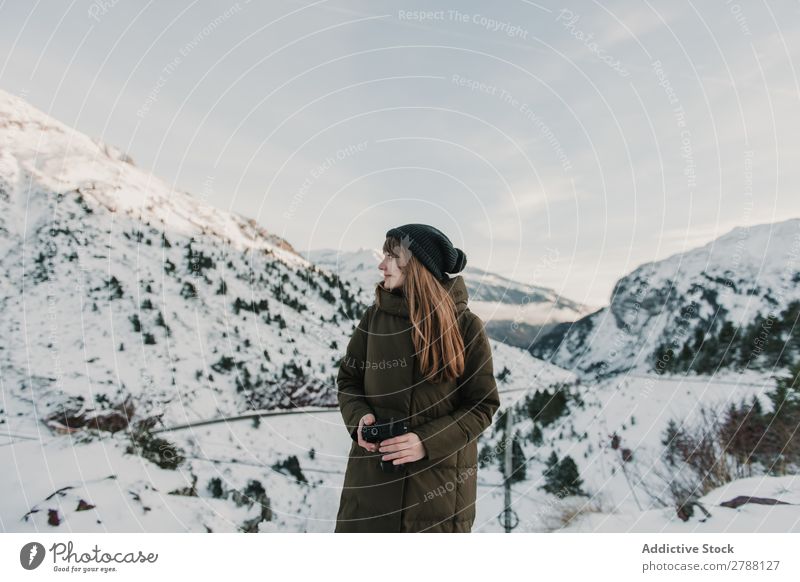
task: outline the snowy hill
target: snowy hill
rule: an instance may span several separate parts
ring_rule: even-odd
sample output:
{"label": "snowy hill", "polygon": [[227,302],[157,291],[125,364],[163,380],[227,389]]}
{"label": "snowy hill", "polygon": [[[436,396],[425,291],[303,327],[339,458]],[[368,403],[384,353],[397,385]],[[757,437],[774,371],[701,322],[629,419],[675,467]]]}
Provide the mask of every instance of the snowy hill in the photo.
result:
{"label": "snowy hill", "polygon": [[[136,167],[126,154],[74,131],[9,94],[0,91],[0,330],[6,340],[0,347],[0,465],[9,469],[0,491],[0,527],[5,531],[214,531],[333,531],[350,441],[335,403],[334,375],[355,321],[371,298],[378,259],[370,252],[340,253],[341,268],[320,254],[318,265],[248,219],[209,207]],[[774,225],[769,237],[758,226],[736,244],[737,260],[706,248],[643,267],[621,280],[611,306],[574,324],[558,360],[587,376],[608,359],[608,375],[595,382],[531,356],[530,352],[491,339],[503,413],[478,442],[482,457],[474,531],[498,531],[503,498],[500,446],[505,441],[503,416],[511,411],[514,461],[526,468],[511,488],[520,531],[631,529],[690,531],[738,527],[733,516],[748,515],[740,527],[757,526],[758,531],[798,531],[798,481],[787,475],[739,478],[701,498],[714,519],[679,521],[663,492],[672,476],[664,473],[662,436],[671,419],[696,420],[703,405],[719,411],[745,399],[758,399],[768,411],[771,374],[757,370],[698,377],[619,375],[638,342],[644,347],[659,346],[674,323],[675,311],[692,298],[700,321],[758,321],[756,313],[770,305],[779,315],[797,296],[796,252],[797,220]],[[477,300],[499,307],[513,293],[533,296],[535,290],[474,270],[465,275]],[[552,457],[573,460],[588,496],[560,496],[544,489]],[[726,507],[720,504],[732,495],[771,495],[791,505]],[[620,337],[615,317],[624,323],[635,299],[640,318]],[[582,325],[603,333],[572,336]],[[542,305],[556,305],[557,298],[542,291]],[[772,318],[776,338],[787,332]]]}
{"label": "snowy hill", "polygon": [[[794,475],[780,477],[767,476],[738,479],[708,493],[699,499],[709,515],[696,511],[686,522],[675,518],[672,508],[651,509],[644,511],[625,513],[605,513],[601,511],[586,512],[560,532],[652,532],[675,533],[775,533],[800,532],[800,511],[800,478]],[[773,505],[747,503],[734,508],[730,502],[740,496],[773,499],[781,503]]]}
{"label": "snowy hill", "polygon": [[618,281],[612,293],[610,305],[571,324],[561,324],[539,339],[532,349],[534,354],[580,374],[586,379],[601,378],[627,371],[688,372],[710,374],[719,368],[768,370],[788,366],[800,356],[800,336],[797,325],[800,303],[800,218],[782,222],[737,228],[702,247],[678,254],[661,261],[644,264]]}
{"label": "snowy hill", "polygon": [[[575,321],[595,309],[561,296],[551,289],[522,283],[468,265],[462,273],[470,295],[470,309],[484,321],[490,337],[517,347],[527,348],[542,329],[548,329],[558,323]],[[378,266],[382,258],[382,252],[377,248],[352,251],[341,251],[333,249],[317,249],[301,253],[309,260],[338,274],[340,278],[351,281],[357,281],[365,292],[362,301],[371,300],[373,287],[381,278]]]}
{"label": "snowy hill", "polygon": [[[334,377],[353,327],[373,295],[299,255],[288,242],[263,230],[254,221],[210,207],[135,166],[127,155],[61,124],[13,95],[0,91],[0,270],[4,282],[0,296],[0,331],[9,340],[0,346],[0,458],[14,473],[0,494],[0,522],[8,531],[40,531],[58,527],[73,531],[230,531],[266,529],[331,532],[349,441],[337,407]],[[496,368],[506,376],[507,397],[532,387],[574,381],[574,375],[533,358],[528,352],[494,342]],[[247,419],[159,432],[163,429],[262,410],[300,412],[261,420]],[[295,478],[300,471],[323,476],[305,481]],[[310,521],[307,503],[316,503]]]}
{"label": "snowy hill", "polygon": [[[795,465],[787,474],[770,474],[755,461],[752,476],[732,474],[731,480],[705,493],[696,475],[685,464],[669,465],[665,459],[664,433],[671,421],[703,433],[704,449],[719,438],[709,421],[723,419],[731,406],[756,399],[766,412],[772,409],[768,395],[775,387],[775,380],[757,371],[741,374],[719,374],[714,377],[687,378],[679,376],[613,377],[591,385],[563,385],[560,398],[552,387],[546,392],[521,394],[512,407],[514,452],[512,493],[513,507],[519,522],[513,532],[562,531],[709,531],[800,532],[800,479],[797,475],[797,445],[789,445],[781,436],[767,416],[768,436],[757,441],[772,441],[783,457],[791,452]],[[483,444],[479,456],[487,460],[480,474],[478,515],[474,531],[503,531],[497,518],[503,507],[503,453],[507,441],[502,420],[498,419]],[[790,505],[746,504],[736,508],[720,505],[738,496],[767,497]],[[580,487],[560,488],[570,480],[549,468],[555,459],[562,468],[566,460],[573,464]],[[693,512],[685,521],[677,512],[675,498],[682,495],[687,484]],[[745,422],[732,422],[741,435],[721,441],[716,449],[729,448],[754,429]],[[714,475],[746,469],[735,467],[735,451],[731,450],[715,468]],[[800,380],[795,393],[790,433],[800,404]],[[705,452],[691,443],[689,453],[698,458]],[[559,490],[552,491],[552,481],[561,481]],[[708,518],[698,506],[712,514]]]}
{"label": "snowy hill", "polygon": [[130,395],[136,415],[163,414],[165,423],[208,418],[244,410],[336,402],[331,383],[339,348],[349,336],[355,318],[364,308],[349,291],[349,284],[307,262],[286,242],[260,229],[253,221],[202,204],[132,165],[128,158],[48,117],[4,91],[0,96],[0,206],[4,221],[0,238],[0,267],[4,281],[0,327],[4,335],[19,340],[0,349],[8,414],[34,403],[36,416],[44,419],[63,407],[72,412],[110,410]]}
{"label": "snowy hill", "polygon": [[[13,446],[0,446],[0,463],[14,469],[0,493],[0,517],[5,531],[51,531],[236,532],[245,527],[264,532],[333,532],[350,443],[337,408],[291,411],[254,420],[238,420],[157,433],[168,440],[185,460],[171,471],[127,453],[128,436],[120,432],[99,438],[83,432],[52,436],[38,429],[33,418],[26,417],[12,420]],[[500,387],[504,406],[510,405],[529,388],[573,383],[575,376],[532,358],[527,352],[492,341],[495,361],[500,370],[511,367]],[[495,511],[498,506],[487,497],[477,503],[487,511]],[[58,526],[48,523],[53,514],[60,520]]]}

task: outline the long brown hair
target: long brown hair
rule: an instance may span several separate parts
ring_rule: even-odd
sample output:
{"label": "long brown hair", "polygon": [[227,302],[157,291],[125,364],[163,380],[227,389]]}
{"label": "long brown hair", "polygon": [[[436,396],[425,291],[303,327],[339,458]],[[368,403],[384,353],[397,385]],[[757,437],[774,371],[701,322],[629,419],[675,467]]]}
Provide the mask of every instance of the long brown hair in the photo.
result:
{"label": "long brown hair", "polygon": [[[404,276],[402,291],[408,302],[409,316],[412,327],[412,339],[420,372],[426,380],[435,383],[453,380],[461,376],[465,369],[464,354],[464,344],[459,328],[455,303],[445,287],[413,255],[407,247],[402,246],[400,241],[393,237],[388,237],[383,246],[383,252],[398,259],[397,263]],[[376,294],[379,302],[379,294],[376,288]]]}

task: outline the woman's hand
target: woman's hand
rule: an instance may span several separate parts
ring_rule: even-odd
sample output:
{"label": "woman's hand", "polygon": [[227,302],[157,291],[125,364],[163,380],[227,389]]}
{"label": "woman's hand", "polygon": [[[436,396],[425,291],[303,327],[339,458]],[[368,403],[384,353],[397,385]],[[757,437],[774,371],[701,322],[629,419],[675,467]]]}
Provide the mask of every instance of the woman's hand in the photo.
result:
{"label": "woman's hand", "polygon": [[375,452],[377,449],[377,443],[371,443],[363,440],[362,433],[362,428],[365,424],[370,425],[374,424],[376,420],[374,414],[369,413],[360,418],[357,433],[357,444],[369,452]]}
{"label": "woman's hand", "polygon": [[383,453],[388,453],[382,456],[381,460],[386,461],[392,461],[394,465],[406,463],[422,459],[426,456],[427,452],[424,445],[416,433],[410,432],[381,441],[379,451]]}

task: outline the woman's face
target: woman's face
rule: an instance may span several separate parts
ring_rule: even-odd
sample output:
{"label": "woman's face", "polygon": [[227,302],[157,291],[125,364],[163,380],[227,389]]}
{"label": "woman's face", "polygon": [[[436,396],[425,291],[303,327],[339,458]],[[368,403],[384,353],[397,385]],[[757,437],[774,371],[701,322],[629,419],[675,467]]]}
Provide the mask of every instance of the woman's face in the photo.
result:
{"label": "woman's face", "polygon": [[379,265],[379,269],[381,270],[384,277],[383,284],[386,289],[392,289],[400,287],[402,284],[405,276],[402,272],[398,263],[399,257],[393,253],[384,253],[383,258]]}

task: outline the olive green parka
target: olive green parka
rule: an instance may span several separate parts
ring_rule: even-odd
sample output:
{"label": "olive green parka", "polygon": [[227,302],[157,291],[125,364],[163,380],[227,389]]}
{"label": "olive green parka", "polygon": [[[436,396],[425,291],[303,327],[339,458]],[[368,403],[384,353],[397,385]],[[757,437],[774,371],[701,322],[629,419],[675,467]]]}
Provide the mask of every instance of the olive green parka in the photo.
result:
{"label": "olive green parka", "polygon": [[[477,489],[477,437],[489,427],[500,403],[493,368],[491,348],[481,319],[469,310],[467,290],[462,276],[455,276],[443,284],[456,305],[459,328],[465,347],[465,372],[458,379],[436,384],[423,380],[416,364],[407,300],[400,292],[377,285],[380,303],[374,303],[365,311],[350,340],[337,377],[339,407],[352,442],[337,517],[335,532],[470,532],[474,520]],[[356,443],[358,421],[367,413],[373,413],[378,421],[391,417],[409,422],[410,430],[418,435],[426,449],[426,457],[403,465],[398,473],[381,472],[379,461],[383,453],[366,451]]]}

